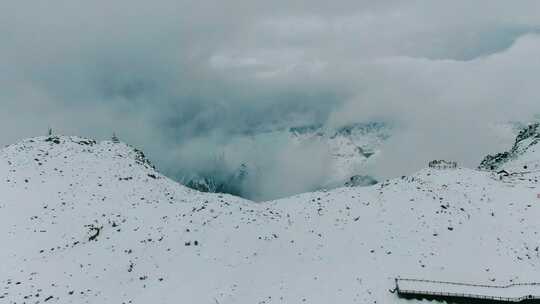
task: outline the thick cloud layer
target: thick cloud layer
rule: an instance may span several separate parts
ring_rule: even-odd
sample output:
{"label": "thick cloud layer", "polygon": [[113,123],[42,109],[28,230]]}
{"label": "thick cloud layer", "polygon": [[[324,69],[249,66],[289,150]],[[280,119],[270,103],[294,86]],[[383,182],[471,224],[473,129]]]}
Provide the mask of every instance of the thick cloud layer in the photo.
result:
{"label": "thick cloud layer", "polygon": [[49,125],[63,133],[105,138],[115,130],[122,139],[144,149],[163,171],[173,176],[188,171],[205,171],[222,152],[227,150],[227,166],[234,167],[246,159],[257,166],[259,178],[249,180],[245,186],[249,196],[264,199],[313,189],[327,172],[327,150],[315,144],[300,148],[283,139],[255,144],[244,138],[246,134],[282,127],[319,123],[334,128],[352,122],[379,120],[390,121],[401,126],[383,150],[382,159],[369,172],[384,177],[407,173],[424,166],[429,158],[451,158],[473,167],[484,154],[503,148],[508,142],[501,141],[491,127],[493,123],[512,120],[525,121],[540,111],[537,81],[540,75],[540,3],[536,1],[343,1],[338,3],[316,0],[236,1],[96,1],[62,0],[53,2],[4,0],[0,12],[0,106],[0,143],[7,144],[24,137],[43,134]]}

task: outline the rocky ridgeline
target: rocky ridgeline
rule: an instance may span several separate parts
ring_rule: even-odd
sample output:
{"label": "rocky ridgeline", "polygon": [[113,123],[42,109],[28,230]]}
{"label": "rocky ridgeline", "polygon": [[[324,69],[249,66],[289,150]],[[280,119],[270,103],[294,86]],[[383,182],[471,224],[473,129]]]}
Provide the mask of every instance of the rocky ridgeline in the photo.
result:
{"label": "rocky ridgeline", "polygon": [[501,168],[504,164],[511,160],[515,159],[521,155],[525,152],[531,147],[537,144],[540,140],[540,123],[534,123],[521,130],[518,135],[514,144],[510,150],[505,152],[495,154],[486,156],[482,161],[478,169],[487,170],[497,170]]}

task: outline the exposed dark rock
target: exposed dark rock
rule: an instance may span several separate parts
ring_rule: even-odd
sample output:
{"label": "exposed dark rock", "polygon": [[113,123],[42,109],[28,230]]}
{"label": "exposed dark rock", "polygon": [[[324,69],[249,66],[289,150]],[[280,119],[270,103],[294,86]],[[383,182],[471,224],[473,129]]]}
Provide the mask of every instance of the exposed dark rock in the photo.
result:
{"label": "exposed dark rock", "polygon": [[345,184],[345,186],[352,187],[361,187],[370,186],[378,183],[378,181],[374,178],[368,175],[355,175],[350,178]]}
{"label": "exposed dark rock", "polygon": [[479,166],[479,169],[488,170],[498,170],[506,163],[511,160],[516,158],[524,153],[528,148],[537,144],[540,140],[540,123],[534,123],[521,130],[518,135],[515,142],[512,147],[510,151],[499,153],[493,155],[489,155],[484,158]]}

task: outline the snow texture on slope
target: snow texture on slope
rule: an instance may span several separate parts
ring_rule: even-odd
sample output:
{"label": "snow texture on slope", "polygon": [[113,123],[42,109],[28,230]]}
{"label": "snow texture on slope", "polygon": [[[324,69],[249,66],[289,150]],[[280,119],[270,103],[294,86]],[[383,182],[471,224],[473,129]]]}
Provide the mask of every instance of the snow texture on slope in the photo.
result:
{"label": "snow texture on slope", "polygon": [[[201,193],[187,188],[157,173],[140,152],[123,143],[99,142],[76,137],[37,137],[6,147],[0,153],[0,227],[2,245],[0,251],[0,302],[11,303],[327,303],[405,303],[387,290],[393,289],[396,276],[448,281],[500,284],[535,281],[540,268],[539,235],[540,201],[537,197],[539,172],[530,172],[502,177],[493,172],[462,168],[441,170],[424,169],[414,175],[386,181],[370,187],[352,187],[303,194],[276,201],[256,203],[228,195]],[[536,147],[528,149],[523,161],[535,166],[540,153]]]}

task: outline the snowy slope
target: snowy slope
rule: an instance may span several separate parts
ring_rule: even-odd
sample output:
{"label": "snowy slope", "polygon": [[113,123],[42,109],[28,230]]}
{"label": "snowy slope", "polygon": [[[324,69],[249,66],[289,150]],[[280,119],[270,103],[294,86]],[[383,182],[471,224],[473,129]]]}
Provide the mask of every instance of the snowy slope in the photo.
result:
{"label": "snowy slope", "polygon": [[348,187],[326,192],[308,193],[276,201],[257,203],[226,195],[201,193],[188,189],[157,173],[138,151],[122,143],[96,142],[76,137],[38,137],[7,147],[0,152],[0,226],[2,246],[0,250],[0,302],[13,303],[327,303],[407,303],[389,292],[397,276],[449,281],[501,284],[536,281],[540,263],[538,173],[531,172],[501,180],[495,173],[462,168],[451,170],[425,169],[411,176],[383,182],[371,187]]}

